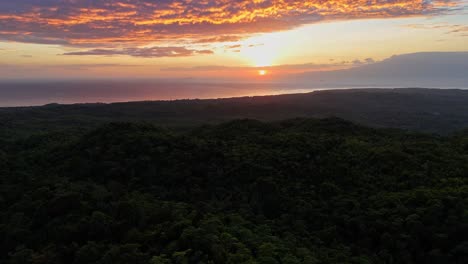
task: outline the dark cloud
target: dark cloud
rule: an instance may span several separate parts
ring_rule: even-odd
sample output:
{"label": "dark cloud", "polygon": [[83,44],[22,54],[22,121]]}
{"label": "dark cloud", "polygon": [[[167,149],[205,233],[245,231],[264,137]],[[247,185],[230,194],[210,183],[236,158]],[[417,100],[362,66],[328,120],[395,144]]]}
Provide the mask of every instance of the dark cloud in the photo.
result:
{"label": "dark cloud", "polygon": [[352,61],[342,61],[341,64],[344,65],[348,65],[350,64],[354,66],[360,66],[370,64],[376,63],[376,61],[372,58],[367,58],[362,60],[360,59],[356,59]]}
{"label": "dark cloud", "polygon": [[224,46],[224,51],[226,52],[228,51],[237,53],[241,51],[242,45],[240,44],[237,44],[233,45],[228,45]]}
{"label": "dark cloud", "polygon": [[316,73],[312,72],[291,77],[291,80],[311,84],[317,83],[340,86],[345,85],[346,87],[368,85],[375,87],[383,86],[384,87],[457,87],[461,88],[465,87],[468,82],[468,75],[465,73],[468,68],[468,52],[423,52],[419,53],[397,55],[370,65],[362,65],[342,70]]}
{"label": "dark cloud", "polygon": [[227,49],[237,49],[242,47],[242,45],[241,44],[238,44],[234,45],[228,45],[223,48]]}
{"label": "dark cloud", "polygon": [[431,30],[438,29],[444,30],[446,34],[453,34],[464,37],[468,36],[468,25],[459,24],[439,23],[436,23],[432,24],[411,24],[405,25],[405,27],[417,29],[427,29]]}
{"label": "dark cloud", "polygon": [[288,64],[272,66],[260,67],[237,67],[214,65],[207,66],[185,67],[178,67],[162,68],[161,71],[187,72],[206,71],[249,71],[261,69],[265,70],[276,71],[300,71],[298,72],[314,71],[331,70],[339,68],[348,68],[374,63],[376,62],[373,58],[368,58],[364,60],[356,60],[352,62],[347,61],[335,63],[334,62],[328,63],[316,63],[294,64]]}
{"label": "dark cloud", "polygon": [[152,58],[165,57],[177,57],[192,56],[198,54],[213,54],[213,51],[209,50],[197,50],[189,49],[182,47],[152,47],[148,48],[135,48],[113,49],[95,49],[83,51],[73,52],[68,52],[61,55],[72,55],[76,56],[95,55],[106,56],[121,55],[126,55],[134,57]]}
{"label": "dark cloud", "polygon": [[193,43],[203,44],[204,43],[209,43],[228,42],[235,42],[240,40],[244,38],[242,35],[225,35],[223,36],[218,36],[214,37],[197,39],[198,40],[193,41]]}
{"label": "dark cloud", "polygon": [[[236,41],[251,34],[287,30],[301,25],[333,20],[405,17],[444,14],[459,7],[456,0],[334,0],[330,1],[318,0],[216,0],[204,1],[182,0],[34,0],[9,1],[3,0],[0,5],[0,40],[97,48],[134,47],[145,45],[149,43],[165,43],[185,41],[192,43],[203,43]],[[135,56],[140,56],[138,51],[129,50]],[[110,51],[98,50],[105,53]]]}

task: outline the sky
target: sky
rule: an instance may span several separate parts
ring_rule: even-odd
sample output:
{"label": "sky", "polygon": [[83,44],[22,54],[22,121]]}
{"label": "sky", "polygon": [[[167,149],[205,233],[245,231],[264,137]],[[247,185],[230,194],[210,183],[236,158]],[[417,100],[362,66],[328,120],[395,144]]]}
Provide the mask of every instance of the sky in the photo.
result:
{"label": "sky", "polygon": [[44,0],[0,0],[0,80],[53,79],[158,78],[194,78],[267,80],[271,78],[305,72],[329,71],[352,68],[375,63],[396,55],[423,52],[459,52],[468,51],[468,0],[247,0]]}

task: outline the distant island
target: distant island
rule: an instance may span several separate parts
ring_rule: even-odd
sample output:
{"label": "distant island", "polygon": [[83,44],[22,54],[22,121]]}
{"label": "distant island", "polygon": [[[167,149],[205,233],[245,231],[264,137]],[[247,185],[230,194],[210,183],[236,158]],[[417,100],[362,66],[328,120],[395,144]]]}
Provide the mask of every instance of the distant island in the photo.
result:
{"label": "distant island", "polygon": [[431,89],[409,88],[407,89],[368,89],[326,90],[303,94],[296,94],[204,100],[153,101],[103,104],[79,104],[69,105],[51,104],[40,107],[28,107],[0,108],[0,132],[5,135],[49,130],[64,129],[89,129],[108,122],[126,122],[143,121],[170,127],[184,127],[208,123],[212,124],[239,118],[246,118],[271,121],[295,118],[311,118],[338,117],[368,126],[403,129],[413,131],[444,134],[451,133],[468,127],[468,91],[453,89]]}

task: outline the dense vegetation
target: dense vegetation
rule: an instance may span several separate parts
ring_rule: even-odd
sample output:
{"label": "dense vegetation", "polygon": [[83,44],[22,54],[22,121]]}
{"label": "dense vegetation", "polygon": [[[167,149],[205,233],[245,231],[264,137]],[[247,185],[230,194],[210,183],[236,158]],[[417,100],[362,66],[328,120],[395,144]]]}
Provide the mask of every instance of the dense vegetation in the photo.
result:
{"label": "dense vegetation", "polygon": [[268,121],[277,121],[299,117],[308,118],[316,118],[339,117],[356,123],[374,127],[388,127],[429,133],[448,134],[468,127],[468,90],[412,89],[357,89],[353,90],[332,90],[303,94],[207,100],[188,100],[120,103],[110,104],[88,104],[64,105],[52,104],[40,107],[0,108],[0,136],[8,137],[20,134],[28,134],[32,130],[53,130],[67,128],[71,129],[94,128],[107,122],[127,122],[142,121],[173,126],[184,127],[209,123],[214,124],[240,118],[247,118]]}
{"label": "dense vegetation", "polygon": [[243,120],[214,125],[206,125],[184,131],[161,128],[151,124],[133,123],[110,123],[88,132],[70,131],[40,133],[12,140],[0,139],[0,263],[113,263],[165,263],[265,263],[468,263],[468,133],[462,132],[446,137],[362,127],[339,119],[301,119],[271,123]]}

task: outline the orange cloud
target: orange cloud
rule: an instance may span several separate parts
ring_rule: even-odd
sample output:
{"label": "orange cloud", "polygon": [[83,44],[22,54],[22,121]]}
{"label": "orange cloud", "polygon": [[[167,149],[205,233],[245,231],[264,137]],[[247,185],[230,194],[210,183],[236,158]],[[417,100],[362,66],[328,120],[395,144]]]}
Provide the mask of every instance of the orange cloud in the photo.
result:
{"label": "orange cloud", "polygon": [[59,44],[69,46],[111,48],[145,45],[151,43],[163,43],[165,47],[169,43],[203,43],[236,41],[251,34],[287,30],[301,25],[333,20],[363,19],[370,18],[388,18],[433,15],[449,12],[457,8],[457,0],[284,0],[164,0],[157,1],[147,0],[103,0],[99,1],[77,0],[24,0],[20,1],[9,1],[0,5],[0,40],[8,40],[22,42]]}

